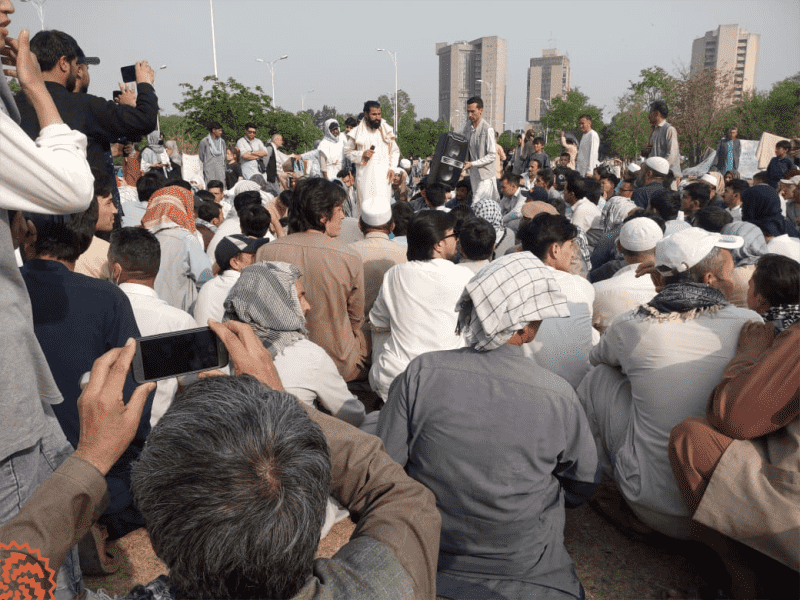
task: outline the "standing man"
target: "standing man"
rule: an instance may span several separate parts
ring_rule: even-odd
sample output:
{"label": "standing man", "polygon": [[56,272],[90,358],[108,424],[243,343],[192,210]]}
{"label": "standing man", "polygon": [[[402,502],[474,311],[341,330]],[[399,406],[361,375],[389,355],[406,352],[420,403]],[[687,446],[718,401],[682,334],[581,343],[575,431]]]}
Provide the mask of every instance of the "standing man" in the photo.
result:
{"label": "standing man", "polygon": [[717,146],[716,153],[716,162],[714,168],[724,175],[730,171],[738,171],[741,148],[740,140],[738,138],[738,127],[731,127],[726,138],[721,138]]}
{"label": "standing man", "polygon": [[500,200],[495,178],[494,164],[496,153],[494,130],[482,119],[483,101],[478,95],[468,98],[467,105],[467,112],[469,120],[461,132],[468,140],[469,147],[468,160],[463,167],[468,170],[474,198],[487,196],[496,201]]}
{"label": "standing man", "polygon": [[583,176],[591,177],[595,168],[599,164],[599,160],[598,156],[600,143],[599,136],[591,127],[592,121],[590,115],[586,114],[580,116],[578,123],[579,128],[583,134],[580,143],[575,161],[577,171]]}
{"label": "standing man", "polygon": [[652,128],[652,132],[648,143],[643,149],[643,154],[646,158],[655,157],[661,157],[667,160],[675,180],[676,186],[680,181],[681,177],[679,144],[676,129],[666,121],[668,114],[667,104],[662,100],[657,100],[650,104],[649,118]]}
{"label": "standing man", "polygon": [[201,140],[198,150],[199,158],[203,166],[203,176],[207,186],[212,181],[225,181],[225,169],[226,143],[222,136],[222,127],[219,122],[214,121],[209,124],[209,135]]}
{"label": "standing man", "polygon": [[254,175],[258,174],[259,170],[257,161],[259,158],[267,155],[267,149],[261,140],[256,138],[257,128],[255,124],[248,122],[245,126],[245,135],[237,141],[236,146],[239,150],[241,154],[240,162],[243,178],[248,180]]}
{"label": "standing man", "polygon": [[362,209],[368,206],[370,211],[377,214],[382,213],[391,205],[391,182],[400,157],[400,152],[395,140],[393,129],[381,118],[381,107],[377,101],[366,101],[363,108],[365,116],[360,123],[346,134],[345,156],[356,165],[356,184],[359,202]]}

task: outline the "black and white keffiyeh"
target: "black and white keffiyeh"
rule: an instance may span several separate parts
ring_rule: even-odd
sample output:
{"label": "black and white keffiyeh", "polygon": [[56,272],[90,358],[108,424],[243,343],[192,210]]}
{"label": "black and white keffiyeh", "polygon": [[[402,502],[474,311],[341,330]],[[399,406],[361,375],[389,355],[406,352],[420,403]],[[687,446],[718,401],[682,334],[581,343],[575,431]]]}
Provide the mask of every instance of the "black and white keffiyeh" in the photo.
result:
{"label": "black and white keffiyeh", "polygon": [[250,324],[256,334],[273,357],[296,342],[307,337],[306,322],[300,304],[295,284],[301,273],[297,267],[284,262],[259,262],[243,269],[239,278],[230,291],[224,303],[225,312],[222,321],[234,320]]}
{"label": "black and white keffiyeh", "polygon": [[786,304],[771,307],[761,315],[766,322],[771,322],[775,327],[778,333],[783,332],[796,322],[800,321],[800,305],[796,304]]}
{"label": "black and white keffiyeh", "polygon": [[459,315],[456,333],[465,335],[466,342],[478,351],[489,351],[501,347],[519,330],[529,323],[547,318],[570,316],[566,298],[548,268],[530,252],[516,252],[502,257],[490,263],[469,281],[457,305]]}

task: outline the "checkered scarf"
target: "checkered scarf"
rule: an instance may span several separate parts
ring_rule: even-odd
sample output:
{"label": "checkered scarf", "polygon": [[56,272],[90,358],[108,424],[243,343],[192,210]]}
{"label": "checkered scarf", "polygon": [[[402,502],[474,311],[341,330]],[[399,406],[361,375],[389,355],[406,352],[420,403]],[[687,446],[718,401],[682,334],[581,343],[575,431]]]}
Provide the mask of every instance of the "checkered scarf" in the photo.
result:
{"label": "checkered scarf", "polygon": [[167,226],[178,225],[194,234],[197,230],[195,225],[194,204],[194,197],[191,191],[179,186],[169,186],[158,190],[151,196],[145,214],[142,219],[142,226],[153,233]]}
{"label": "checkered scarf", "polygon": [[491,351],[507,343],[512,336],[530,322],[555,317],[570,317],[566,298],[547,267],[530,252],[518,252],[501,257],[483,268],[467,285],[457,305],[460,311],[456,333],[464,335],[467,342],[479,351]]}
{"label": "checkered scarf", "polygon": [[250,324],[253,330],[273,357],[296,342],[307,337],[306,323],[294,283],[302,275],[298,268],[285,262],[259,262],[245,268],[229,293],[224,303],[225,311],[223,321],[234,320]]}

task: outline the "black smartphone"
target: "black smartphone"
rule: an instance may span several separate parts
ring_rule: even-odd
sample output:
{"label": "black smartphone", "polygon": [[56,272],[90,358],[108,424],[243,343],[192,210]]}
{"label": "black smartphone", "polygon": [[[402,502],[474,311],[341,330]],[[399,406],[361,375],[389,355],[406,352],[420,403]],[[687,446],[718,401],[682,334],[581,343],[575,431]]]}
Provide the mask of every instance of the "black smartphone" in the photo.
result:
{"label": "black smartphone", "polygon": [[115,100],[123,93],[119,90],[113,90],[112,97],[113,100]]}
{"label": "black smartphone", "polygon": [[126,66],[121,68],[121,73],[122,79],[124,83],[135,82],[136,80],[136,70],[135,65]]}
{"label": "black smartphone", "polygon": [[166,379],[223,367],[228,364],[228,352],[221,340],[208,326],[171,333],[136,338],[136,350],[132,364],[133,378],[138,383]]}

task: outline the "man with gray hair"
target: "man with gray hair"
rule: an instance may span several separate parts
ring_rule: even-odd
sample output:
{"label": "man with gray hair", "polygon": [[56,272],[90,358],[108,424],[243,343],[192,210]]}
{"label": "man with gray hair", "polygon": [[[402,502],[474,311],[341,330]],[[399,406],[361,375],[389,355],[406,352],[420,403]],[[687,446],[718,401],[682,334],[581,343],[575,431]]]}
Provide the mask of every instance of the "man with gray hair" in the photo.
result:
{"label": "man with gray hair", "polygon": [[549,269],[531,253],[523,252],[503,256],[485,267],[468,283],[455,308],[459,310],[458,329],[470,347],[424,354],[414,359],[394,381],[379,418],[378,433],[391,456],[404,467],[408,474],[434,492],[442,519],[437,594],[450,598],[581,597],[585,594],[563,543],[565,504],[576,507],[596,489],[597,457],[589,425],[575,393],[567,382],[523,355],[521,345],[534,339],[543,319],[569,317],[567,303]]}

